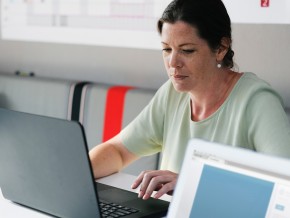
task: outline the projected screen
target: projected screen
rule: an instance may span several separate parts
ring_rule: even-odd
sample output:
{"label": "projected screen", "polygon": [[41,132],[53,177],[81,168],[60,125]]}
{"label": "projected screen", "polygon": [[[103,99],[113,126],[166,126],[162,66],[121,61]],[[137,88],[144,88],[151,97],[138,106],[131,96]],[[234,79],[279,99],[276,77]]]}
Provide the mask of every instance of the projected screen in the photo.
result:
{"label": "projected screen", "polygon": [[2,0],[2,26],[2,38],[12,40],[24,40],[49,42],[70,43],[96,45],[113,46],[154,49],[161,48],[159,36],[156,27],[156,23],[161,14],[171,0]]}
{"label": "projected screen", "polygon": [[[114,46],[151,49],[161,49],[160,40],[156,28],[156,22],[165,8],[172,0],[1,0],[1,15],[2,39],[47,42],[66,43],[109,46]],[[281,0],[277,1],[271,0],[223,0],[234,23],[290,23],[290,0]]]}

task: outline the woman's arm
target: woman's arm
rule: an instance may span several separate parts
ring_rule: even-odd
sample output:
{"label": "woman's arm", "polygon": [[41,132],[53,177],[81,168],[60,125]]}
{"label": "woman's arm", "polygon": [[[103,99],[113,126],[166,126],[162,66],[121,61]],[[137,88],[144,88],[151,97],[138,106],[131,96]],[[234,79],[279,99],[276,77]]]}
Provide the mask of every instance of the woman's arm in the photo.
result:
{"label": "woman's arm", "polygon": [[137,159],[138,159],[138,157],[129,151],[122,143],[120,137],[119,133],[118,135],[107,141],[94,147],[91,151],[90,149],[89,155],[93,170],[94,178],[99,178],[110,175],[119,171],[123,168]]}

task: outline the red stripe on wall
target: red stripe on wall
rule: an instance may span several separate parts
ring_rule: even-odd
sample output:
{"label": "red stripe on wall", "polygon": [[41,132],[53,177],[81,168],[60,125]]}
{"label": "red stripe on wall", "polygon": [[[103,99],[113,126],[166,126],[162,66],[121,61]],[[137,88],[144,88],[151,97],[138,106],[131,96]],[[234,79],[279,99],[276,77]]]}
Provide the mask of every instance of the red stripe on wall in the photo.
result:
{"label": "red stripe on wall", "polygon": [[104,123],[103,138],[103,142],[106,141],[114,136],[120,132],[122,127],[123,114],[125,102],[125,98],[127,91],[128,91],[134,88],[133,87],[123,86],[114,86],[109,89],[107,95],[106,99],[105,118]]}

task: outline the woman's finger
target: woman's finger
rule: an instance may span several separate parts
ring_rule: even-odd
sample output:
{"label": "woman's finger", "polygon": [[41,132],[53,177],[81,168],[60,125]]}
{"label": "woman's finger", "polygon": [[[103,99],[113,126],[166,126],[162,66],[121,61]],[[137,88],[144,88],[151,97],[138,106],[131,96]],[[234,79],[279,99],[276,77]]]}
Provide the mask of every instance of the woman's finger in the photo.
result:
{"label": "woman's finger", "polygon": [[163,185],[161,189],[157,191],[153,197],[154,198],[158,199],[159,198],[165,194],[172,194],[176,184],[176,180],[173,181],[169,183],[165,183],[167,184]]}
{"label": "woman's finger", "polygon": [[157,171],[153,172],[150,172],[145,175],[144,175],[140,190],[139,197],[144,199],[145,200],[149,198],[152,194],[154,191],[158,190],[157,193],[156,198],[160,197],[164,194],[173,190],[174,189],[177,177],[177,174],[173,173],[169,171]]}
{"label": "woman's finger", "polygon": [[[148,190],[147,191],[148,187],[152,181],[153,180],[161,174],[162,174],[162,171],[158,170],[153,170],[155,171],[148,171],[144,173],[142,183],[141,181],[140,187],[140,191],[138,196],[139,198],[143,198],[144,200],[144,195],[146,195],[145,199],[149,198],[147,197],[148,193],[147,194]],[[156,188],[157,188],[157,186],[153,187]],[[156,182],[153,183],[156,184]],[[151,193],[149,196],[150,197]]]}
{"label": "woman's finger", "polygon": [[149,171],[142,171],[135,180],[131,186],[132,189],[136,189],[141,184],[145,173]]}

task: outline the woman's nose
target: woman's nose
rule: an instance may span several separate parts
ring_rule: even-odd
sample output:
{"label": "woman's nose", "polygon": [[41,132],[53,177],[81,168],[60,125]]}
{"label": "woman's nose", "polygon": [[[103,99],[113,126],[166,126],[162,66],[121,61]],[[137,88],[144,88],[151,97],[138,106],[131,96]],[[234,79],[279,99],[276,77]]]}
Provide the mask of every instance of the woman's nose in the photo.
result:
{"label": "woman's nose", "polygon": [[177,68],[181,66],[181,62],[179,57],[178,54],[179,53],[172,52],[169,58],[169,66],[172,68]]}

